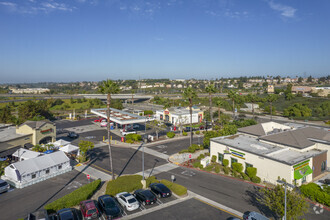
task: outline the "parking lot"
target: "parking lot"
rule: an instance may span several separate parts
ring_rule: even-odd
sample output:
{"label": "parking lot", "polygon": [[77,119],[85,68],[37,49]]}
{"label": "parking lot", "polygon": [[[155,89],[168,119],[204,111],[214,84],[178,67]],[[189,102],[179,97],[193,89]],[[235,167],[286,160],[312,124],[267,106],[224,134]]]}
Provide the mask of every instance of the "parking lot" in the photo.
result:
{"label": "parking lot", "polygon": [[69,172],[44,181],[27,187],[22,189],[18,189],[10,190],[9,192],[0,194],[1,219],[16,219],[26,217],[30,213],[43,206],[47,203],[51,202],[63,196],[88,183],[87,176],[74,170]]}
{"label": "parking lot", "polygon": [[220,210],[219,208],[211,206],[211,205],[199,200],[195,199],[196,198],[192,198],[168,207],[166,207],[156,211],[148,213],[139,217],[133,218],[137,220],[141,219],[158,219],[162,220],[162,219],[166,220],[171,219],[198,219],[222,219],[220,220],[230,219],[230,217],[235,217],[229,213],[224,210]]}

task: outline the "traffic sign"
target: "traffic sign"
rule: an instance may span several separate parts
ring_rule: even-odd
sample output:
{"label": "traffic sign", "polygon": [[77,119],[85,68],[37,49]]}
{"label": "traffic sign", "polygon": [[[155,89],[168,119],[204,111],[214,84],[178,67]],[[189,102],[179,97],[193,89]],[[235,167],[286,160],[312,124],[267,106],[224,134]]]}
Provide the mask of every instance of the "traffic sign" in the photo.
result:
{"label": "traffic sign", "polygon": [[88,173],[87,175],[87,179],[90,179],[90,175]]}

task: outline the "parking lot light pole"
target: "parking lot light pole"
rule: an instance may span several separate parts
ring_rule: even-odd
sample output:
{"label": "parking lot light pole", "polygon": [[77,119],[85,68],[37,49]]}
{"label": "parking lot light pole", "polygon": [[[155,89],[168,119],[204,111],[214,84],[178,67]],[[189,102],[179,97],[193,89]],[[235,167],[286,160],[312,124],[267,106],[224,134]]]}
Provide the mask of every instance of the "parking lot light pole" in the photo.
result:
{"label": "parking lot light pole", "polygon": [[285,220],[287,219],[286,217],[287,203],[286,205],[287,201],[286,195],[287,191],[287,186],[290,186],[291,188],[295,188],[295,186],[286,182],[281,180],[277,180],[278,183],[286,185],[285,186],[285,204],[284,211],[284,215],[283,219]]}

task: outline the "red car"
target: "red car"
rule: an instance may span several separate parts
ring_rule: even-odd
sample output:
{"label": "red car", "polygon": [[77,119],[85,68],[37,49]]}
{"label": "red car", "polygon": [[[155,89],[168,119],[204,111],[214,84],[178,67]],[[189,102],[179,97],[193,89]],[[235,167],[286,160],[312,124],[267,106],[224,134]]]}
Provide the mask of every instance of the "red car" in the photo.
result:
{"label": "red car", "polygon": [[80,202],[80,210],[85,220],[86,219],[94,219],[98,218],[99,214],[99,212],[93,200],[87,200]]}
{"label": "red car", "polygon": [[99,119],[95,119],[94,122],[101,122],[102,120],[102,118],[97,118]]}

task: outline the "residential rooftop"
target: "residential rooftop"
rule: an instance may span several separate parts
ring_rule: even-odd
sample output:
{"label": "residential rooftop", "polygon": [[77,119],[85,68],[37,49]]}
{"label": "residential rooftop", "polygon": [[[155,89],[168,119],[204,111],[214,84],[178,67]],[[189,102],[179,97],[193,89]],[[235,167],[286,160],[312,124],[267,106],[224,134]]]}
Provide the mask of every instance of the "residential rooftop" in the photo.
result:
{"label": "residential rooftop", "polygon": [[255,138],[251,137],[241,134],[231,136],[221,137],[212,138],[211,140],[216,143],[218,143],[244,151],[277,161],[285,163],[289,165],[293,165],[306,159],[325,152],[324,150],[312,150],[305,152],[299,152],[295,150],[292,150],[286,147],[281,147],[265,143],[259,141]]}

